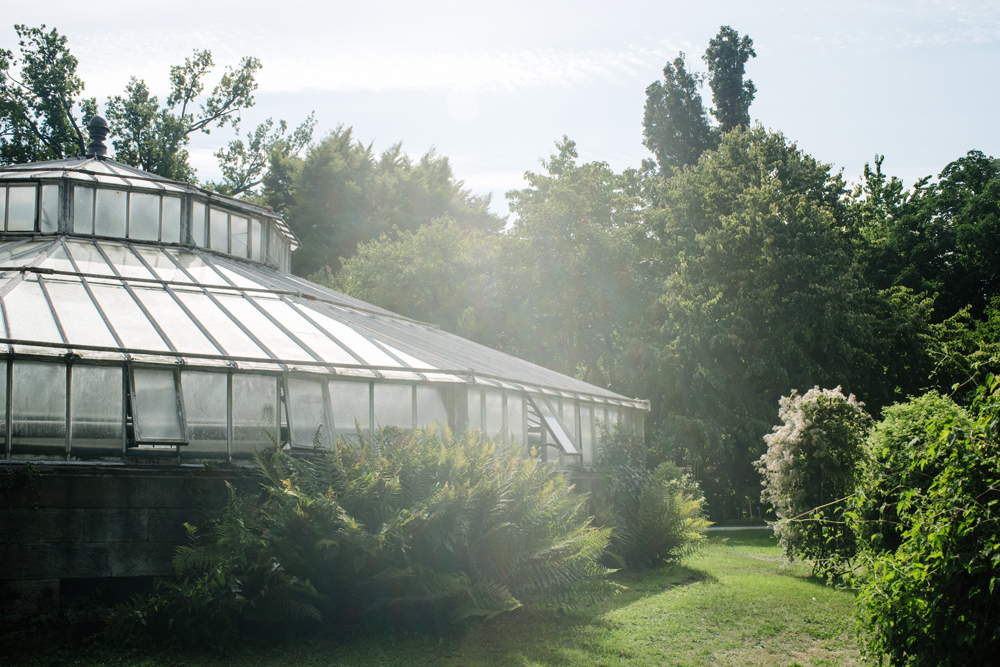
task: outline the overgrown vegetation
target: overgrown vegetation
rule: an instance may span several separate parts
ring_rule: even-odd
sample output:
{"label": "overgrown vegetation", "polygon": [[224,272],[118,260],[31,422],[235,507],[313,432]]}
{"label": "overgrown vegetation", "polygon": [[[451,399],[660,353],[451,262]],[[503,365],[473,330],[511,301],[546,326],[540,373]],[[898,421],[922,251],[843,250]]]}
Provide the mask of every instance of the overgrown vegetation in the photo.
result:
{"label": "overgrown vegetation", "polygon": [[614,527],[605,556],[607,564],[632,570],[654,569],[667,564],[675,564],[698,550],[710,523],[705,517],[704,497],[696,481],[671,462],[662,462],[652,467],[645,443],[631,432],[617,426],[610,431],[603,431],[596,470],[602,474],[605,492],[598,497],[598,524]]}
{"label": "overgrown vegetation", "polygon": [[594,528],[582,510],[586,497],[574,493],[562,475],[536,457],[521,455],[471,432],[461,436],[433,428],[410,434],[386,430],[360,443],[340,441],[333,451],[316,450],[303,459],[279,451],[260,455],[261,497],[233,495],[223,516],[206,529],[192,530],[193,545],[181,549],[175,561],[179,578],[164,585],[155,596],[117,610],[110,627],[113,638],[150,636],[226,647],[242,636],[284,635],[361,625],[424,628],[470,618],[488,618],[522,607],[561,608],[611,596],[619,590],[600,563],[611,529]]}
{"label": "overgrown vegetation", "polygon": [[778,518],[775,530],[786,556],[811,560],[818,571],[828,571],[837,568],[840,560],[851,558],[855,551],[854,535],[845,522],[845,499],[855,491],[865,435],[870,419],[854,396],[844,396],[840,389],[826,390],[815,387],[801,396],[795,392],[781,400],[779,416],[783,422],[764,438],[769,450],[756,463],[764,478],[764,499],[773,505]]}
{"label": "overgrown vegetation", "polygon": [[681,566],[612,577],[628,589],[611,599],[565,612],[523,609],[459,631],[415,633],[364,632],[333,642],[326,638],[265,648],[251,641],[222,655],[214,651],[124,647],[113,643],[96,643],[70,650],[57,626],[9,641],[0,633],[0,653],[10,656],[11,663],[28,667],[46,667],[54,663],[71,667],[121,666],[166,667],[329,667],[448,667],[529,665],[537,667],[624,665],[759,666],[847,667],[861,664],[852,618],[853,592],[824,585],[811,577],[808,565],[789,563],[767,529],[713,535],[702,550]]}

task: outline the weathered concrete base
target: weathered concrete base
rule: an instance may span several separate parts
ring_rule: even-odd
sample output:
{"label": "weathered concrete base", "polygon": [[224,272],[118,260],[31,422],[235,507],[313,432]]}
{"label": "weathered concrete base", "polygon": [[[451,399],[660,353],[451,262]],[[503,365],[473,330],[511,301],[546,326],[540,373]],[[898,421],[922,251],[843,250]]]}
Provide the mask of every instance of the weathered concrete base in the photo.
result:
{"label": "weathered concrete base", "polygon": [[198,467],[134,466],[90,466],[11,462],[0,465],[0,580],[0,620],[9,621],[59,609],[65,598],[113,591],[150,589],[154,578],[172,575],[172,555],[187,539],[184,523],[203,523],[212,514],[224,507],[228,496],[227,481],[239,487],[251,488],[252,481],[246,469],[209,469]]}

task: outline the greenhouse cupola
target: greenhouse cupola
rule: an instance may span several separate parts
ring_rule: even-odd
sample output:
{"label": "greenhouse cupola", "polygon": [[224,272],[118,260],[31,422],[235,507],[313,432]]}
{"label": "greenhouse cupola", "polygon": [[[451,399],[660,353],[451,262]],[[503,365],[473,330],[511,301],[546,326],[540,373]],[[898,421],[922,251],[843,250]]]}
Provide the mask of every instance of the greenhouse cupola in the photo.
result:
{"label": "greenhouse cupola", "polygon": [[108,123],[98,116],[90,122],[91,141],[85,157],[0,167],[0,410],[0,458],[12,461],[180,464],[248,460],[255,450],[279,444],[294,447],[331,446],[333,439],[389,426],[409,429],[437,423],[475,428],[531,446],[569,465],[589,465],[594,459],[599,423],[622,425],[640,432],[648,405],[499,352],[319,286],[287,273],[298,240],[272,209],[144,172],[107,158]]}

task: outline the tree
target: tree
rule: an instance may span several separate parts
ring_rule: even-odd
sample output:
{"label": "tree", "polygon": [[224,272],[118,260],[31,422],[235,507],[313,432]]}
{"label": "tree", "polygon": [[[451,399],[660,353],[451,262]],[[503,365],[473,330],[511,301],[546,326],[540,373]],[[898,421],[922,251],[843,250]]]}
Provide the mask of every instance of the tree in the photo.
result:
{"label": "tree", "polygon": [[[254,57],[244,57],[237,68],[228,67],[210,93],[205,95],[206,78],[215,65],[210,50],[201,50],[170,70],[171,91],[163,106],[141,78],[131,78],[123,94],[108,98],[105,113],[111,127],[116,160],[158,175],[182,181],[196,180],[186,148],[192,134],[230,126],[237,131],[241,112],[254,104],[255,78],[262,64]],[[15,59],[11,51],[0,49],[0,163],[19,163],[83,155],[86,143],[81,129],[99,109],[95,99],[79,99],[85,85],[76,73],[77,59],[70,54],[67,38],[56,31],[18,25],[14,27],[20,39],[20,59]],[[252,196],[261,182],[272,152],[294,156],[310,141],[315,121],[311,115],[289,136],[286,122],[268,119],[247,135],[247,144],[238,138],[216,153],[224,173],[222,182],[204,184],[225,194]]]}
{"label": "tree", "polygon": [[94,113],[94,100],[78,100],[85,86],[76,72],[78,61],[69,51],[66,38],[53,29],[46,33],[44,25],[33,29],[17,23],[14,27],[19,39],[20,59],[16,59],[12,51],[0,49],[0,164],[10,164],[59,159],[84,153],[86,144],[77,117],[77,107],[83,104],[85,119]]}
{"label": "tree", "polygon": [[941,323],[967,307],[974,320],[981,320],[991,299],[1000,293],[1000,160],[970,150],[967,155],[947,165],[933,184],[928,177],[921,179],[907,191],[897,178],[888,179],[882,172],[883,156],[875,156],[875,170],[866,165],[862,183],[852,195],[849,210],[850,224],[858,230],[859,256],[868,283],[874,290],[902,286],[922,295],[935,296],[933,321]]}
{"label": "tree", "polygon": [[640,369],[646,365],[645,349],[639,336],[654,294],[650,282],[653,278],[644,254],[648,249],[640,219],[643,206],[641,176],[632,170],[617,175],[605,162],[577,163],[576,143],[564,137],[548,160],[543,162],[544,173],[526,172],[527,187],[506,193],[516,219],[511,228],[503,283],[510,340],[505,348],[510,352],[600,386],[615,387],[620,391],[641,393]]}
{"label": "tree", "polygon": [[751,80],[744,81],[745,65],[750,57],[756,57],[752,39],[745,35],[741,39],[738,32],[727,26],[722,26],[717,36],[711,40],[704,56],[709,72],[709,83],[713,93],[714,108],[711,114],[718,120],[721,132],[727,132],[739,126],[747,127],[750,123],[749,108],[755,96],[756,88]]}
{"label": "tree", "polygon": [[[979,389],[972,408],[974,420],[970,426],[962,412],[951,410],[942,421],[936,435],[910,450],[901,462],[902,485],[897,506],[901,532],[899,546],[893,551],[884,551],[869,561],[870,576],[860,586],[858,624],[863,633],[864,650],[870,657],[887,658],[889,665],[946,666],[995,664],[1000,646],[1000,612],[996,603],[1000,564],[1000,435],[1000,381],[991,375]],[[938,473],[928,480],[923,474],[933,470]]]}
{"label": "tree", "polygon": [[772,504],[779,519],[774,531],[788,557],[811,559],[815,570],[828,571],[841,560],[853,557],[855,548],[853,535],[845,523],[845,501],[855,490],[861,460],[864,452],[863,443],[870,419],[853,395],[845,397],[838,386],[835,390],[822,390],[817,386],[802,395],[795,392],[781,399],[779,413],[781,423],[764,437],[768,450],[755,464],[764,478],[763,500]]}
{"label": "tree", "polygon": [[472,195],[454,175],[448,159],[430,151],[415,161],[402,152],[402,144],[396,144],[376,156],[371,147],[355,140],[351,128],[340,127],[307,151],[299,166],[287,158],[272,156],[272,165],[280,164],[286,180],[274,179],[264,181],[266,197],[277,210],[285,209],[288,223],[303,244],[293,257],[293,271],[300,275],[308,275],[325,269],[335,274],[344,258],[351,258],[360,244],[402,231],[413,231],[434,219],[449,216],[463,229],[498,230],[503,220],[489,211],[490,198]]}
{"label": "tree", "polygon": [[653,153],[660,168],[665,173],[674,167],[681,167],[694,164],[703,153],[717,144],[698,90],[704,76],[686,71],[683,52],[671,63],[667,63],[663,70],[664,80],[653,82],[646,90],[647,97],[643,120],[643,144]]}
{"label": "tree", "polygon": [[661,416],[660,425],[682,461],[705,468],[698,476],[717,512],[740,505],[743,499],[726,496],[755,482],[751,461],[759,457],[761,440],[773,423],[773,404],[796,387],[844,384],[853,389],[884,385],[881,360],[871,354],[875,311],[853,268],[849,242],[839,221],[844,181],[778,134],[759,128],[739,128],[723,136],[717,153],[666,180],[658,197],[663,207],[646,215],[648,234],[658,245],[656,270],[664,286],[658,301],[660,328],[650,340],[657,361],[654,400]]}
{"label": "tree", "polygon": [[664,67],[664,82],[653,82],[646,90],[647,97],[643,121],[645,146],[653,153],[662,174],[667,175],[671,169],[693,165],[708,150],[716,148],[721,134],[741,126],[750,126],[749,107],[757,91],[751,80],[744,81],[745,65],[748,59],[755,56],[752,40],[747,36],[740,38],[738,32],[727,26],[722,26],[717,36],[711,40],[703,58],[707,64],[715,108],[710,111],[720,124],[713,127],[704,107],[699,90],[706,77],[701,73],[687,72],[683,54]]}

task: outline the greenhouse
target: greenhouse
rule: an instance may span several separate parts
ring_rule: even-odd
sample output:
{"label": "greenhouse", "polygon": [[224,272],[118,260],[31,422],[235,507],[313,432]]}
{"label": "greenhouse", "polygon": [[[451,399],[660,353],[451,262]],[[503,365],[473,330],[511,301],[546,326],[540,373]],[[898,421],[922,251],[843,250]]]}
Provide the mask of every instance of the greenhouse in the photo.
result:
{"label": "greenhouse", "polygon": [[287,273],[297,238],[272,210],[138,170],[105,158],[107,127],[99,117],[91,124],[92,142],[84,158],[0,167],[0,403],[3,414],[0,459],[117,465],[153,463],[179,465],[247,461],[257,449],[278,445],[295,448],[330,447],[335,437],[352,437],[384,427],[414,428],[439,423],[458,429],[470,427],[532,447],[569,468],[592,464],[600,424],[620,424],[641,434],[648,401],[627,398],[324,288]]}

